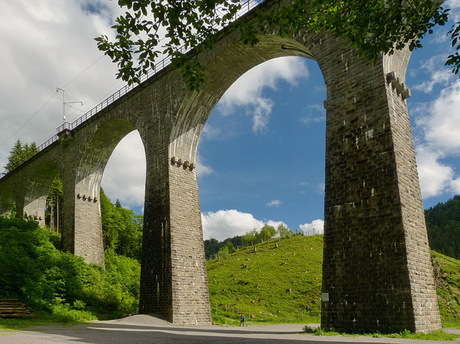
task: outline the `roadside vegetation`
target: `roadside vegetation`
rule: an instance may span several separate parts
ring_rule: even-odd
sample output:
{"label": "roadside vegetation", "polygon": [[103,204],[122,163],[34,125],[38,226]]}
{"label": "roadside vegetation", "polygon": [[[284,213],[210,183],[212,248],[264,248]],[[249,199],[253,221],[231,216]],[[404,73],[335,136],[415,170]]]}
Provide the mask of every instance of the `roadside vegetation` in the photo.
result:
{"label": "roadside vegetation", "polygon": [[[113,249],[105,250],[106,267],[86,264],[81,258],[60,250],[60,237],[46,228],[40,228],[36,222],[17,219],[0,218],[0,299],[19,299],[39,315],[40,321],[51,318],[55,321],[63,323],[85,321],[95,319],[117,318],[138,311],[140,265],[137,260],[121,255],[117,255]],[[2,320],[0,324],[13,323],[13,321]]]}

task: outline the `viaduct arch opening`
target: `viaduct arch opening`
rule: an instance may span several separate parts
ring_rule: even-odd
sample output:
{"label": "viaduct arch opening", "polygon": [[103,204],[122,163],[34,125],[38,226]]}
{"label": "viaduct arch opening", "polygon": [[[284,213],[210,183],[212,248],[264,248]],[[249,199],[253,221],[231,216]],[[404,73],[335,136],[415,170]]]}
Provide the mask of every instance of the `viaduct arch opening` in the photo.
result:
{"label": "viaduct arch opening", "polygon": [[[254,67],[240,77],[223,95],[207,120],[198,147],[198,153],[209,175],[202,175],[198,169],[198,181],[203,222],[204,239],[216,238],[221,241],[227,238],[241,236],[255,228],[259,231],[264,222],[275,227],[283,221],[294,231],[307,230],[305,234],[313,234],[313,221],[322,222],[324,211],[324,177],[325,119],[322,104],[325,98],[324,82],[316,62],[305,58],[292,56],[271,59]],[[271,308],[267,304],[267,311],[281,318],[290,311]],[[274,288],[273,292],[285,301],[292,295]],[[294,293],[307,293],[308,285],[297,286],[292,286]],[[267,276],[261,276],[258,282],[270,290],[271,281],[267,286]],[[305,314],[299,304],[290,314]],[[258,257],[254,256],[247,264],[257,266]],[[271,273],[275,276],[283,269],[275,266]],[[211,292],[211,304],[214,312],[217,306]],[[318,307],[305,312],[318,315]],[[230,300],[227,307],[234,311],[235,307]],[[315,140],[320,142],[312,150],[312,144]],[[248,316],[248,311],[243,308],[241,312]],[[252,283],[255,296],[258,290]],[[229,285],[229,290],[236,291]],[[253,96],[253,101],[247,100]],[[211,288],[212,278],[209,282]]]}
{"label": "viaduct arch opening", "polygon": [[[207,121],[199,145],[198,151],[205,169],[198,174],[201,208],[208,223],[214,223],[226,210],[235,209],[234,216],[243,216],[243,212],[254,215],[254,220],[285,222],[293,231],[314,220],[323,219],[324,195],[324,163],[325,119],[322,105],[325,95],[322,77],[314,61],[299,57],[275,58],[256,66],[237,80],[223,96]],[[224,226],[226,233],[218,233],[217,228],[204,228],[205,239],[216,238],[221,240],[248,232],[254,227],[244,228],[244,223],[230,231],[231,225]],[[310,149],[314,141],[320,148]]]}

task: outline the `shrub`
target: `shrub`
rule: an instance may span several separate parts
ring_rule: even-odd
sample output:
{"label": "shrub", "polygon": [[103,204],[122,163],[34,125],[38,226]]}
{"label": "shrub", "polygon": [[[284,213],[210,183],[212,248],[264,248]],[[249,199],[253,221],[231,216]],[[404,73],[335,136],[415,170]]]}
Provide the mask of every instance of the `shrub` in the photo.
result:
{"label": "shrub", "polygon": [[57,242],[54,234],[42,229],[34,222],[15,219],[7,219],[0,217],[0,298],[15,298],[20,299],[35,310],[48,312],[54,315],[62,321],[73,321],[90,320],[96,316],[105,318],[116,317],[125,314],[136,312],[138,306],[140,265],[136,260],[125,257],[117,256],[114,252],[109,250],[106,256],[107,268],[86,264],[83,259],[66,252],[59,251],[51,241]]}

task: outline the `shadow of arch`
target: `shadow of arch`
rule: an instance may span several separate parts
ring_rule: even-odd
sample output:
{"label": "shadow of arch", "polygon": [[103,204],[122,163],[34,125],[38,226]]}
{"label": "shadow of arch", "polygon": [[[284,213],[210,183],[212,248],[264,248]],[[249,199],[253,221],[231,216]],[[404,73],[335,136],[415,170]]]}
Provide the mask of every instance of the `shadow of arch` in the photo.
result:
{"label": "shadow of arch", "polygon": [[0,216],[3,216],[8,217],[12,215],[12,212],[16,211],[15,210],[15,203],[14,194],[11,185],[8,183],[4,183],[0,184]]}

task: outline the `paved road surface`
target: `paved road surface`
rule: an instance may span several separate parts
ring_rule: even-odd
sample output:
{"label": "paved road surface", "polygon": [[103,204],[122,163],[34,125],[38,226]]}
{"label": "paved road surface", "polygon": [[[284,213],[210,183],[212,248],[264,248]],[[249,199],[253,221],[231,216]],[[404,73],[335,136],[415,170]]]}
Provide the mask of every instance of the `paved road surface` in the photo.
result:
{"label": "paved road surface", "polygon": [[214,344],[293,344],[304,343],[308,344],[321,343],[403,343],[410,344],[421,343],[425,344],[438,343],[460,343],[460,339],[452,342],[422,341],[401,339],[358,337],[324,337],[304,334],[300,334],[303,325],[272,325],[262,326],[250,325],[246,327],[226,327],[212,326],[186,327],[176,326],[147,315],[136,315],[122,319],[107,321],[100,321],[71,326],[42,326],[24,331],[0,332],[0,344],[148,344]]}

